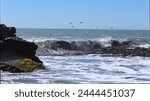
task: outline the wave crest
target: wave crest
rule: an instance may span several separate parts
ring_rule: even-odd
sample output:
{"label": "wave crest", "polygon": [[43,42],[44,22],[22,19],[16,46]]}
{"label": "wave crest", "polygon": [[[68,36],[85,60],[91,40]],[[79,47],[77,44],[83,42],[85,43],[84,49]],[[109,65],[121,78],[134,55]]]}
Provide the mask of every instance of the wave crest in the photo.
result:
{"label": "wave crest", "polygon": [[[126,47],[130,48],[134,48],[137,47],[138,44],[132,41],[125,41],[119,40],[121,41],[115,40],[110,39],[108,40],[91,40],[81,41],[83,40],[77,41],[66,41],[60,40],[62,41],[58,40],[48,40],[44,42],[38,42],[36,43],[38,46],[37,54],[40,55],[69,55],[67,54],[71,55],[84,54],[94,53],[99,49],[104,49],[105,47],[109,47],[114,49],[114,47],[122,47],[126,48]],[[142,45],[139,46],[142,47]]]}

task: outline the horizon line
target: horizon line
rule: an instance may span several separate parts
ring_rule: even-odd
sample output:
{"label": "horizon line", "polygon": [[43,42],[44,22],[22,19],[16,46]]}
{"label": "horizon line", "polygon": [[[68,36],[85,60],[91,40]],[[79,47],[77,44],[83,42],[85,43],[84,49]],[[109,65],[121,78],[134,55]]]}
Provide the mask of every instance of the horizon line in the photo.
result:
{"label": "horizon line", "polygon": [[36,27],[36,28],[35,27],[31,28],[30,26],[30,28],[26,27],[15,27],[18,29],[68,29],[73,30],[73,29],[76,30],[85,30],[89,29],[94,30],[150,30],[150,29],[135,29],[121,28],[115,28],[117,29],[113,28],[115,29],[107,28],[40,28]]}

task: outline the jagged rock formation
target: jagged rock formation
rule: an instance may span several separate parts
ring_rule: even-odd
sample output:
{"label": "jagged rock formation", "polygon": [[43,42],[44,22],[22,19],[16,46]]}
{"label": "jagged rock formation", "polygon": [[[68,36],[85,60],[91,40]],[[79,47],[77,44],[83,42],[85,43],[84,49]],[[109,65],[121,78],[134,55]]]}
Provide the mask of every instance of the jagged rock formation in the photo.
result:
{"label": "jagged rock formation", "polygon": [[7,71],[15,73],[16,72],[31,72],[36,69],[40,69],[44,68],[42,61],[40,61],[38,57],[35,56],[37,47],[38,46],[33,43],[26,41],[21,38],[17,37],[15,33],[16,33],[16,28],[14,27],[7,27],[3,24],[0,24],[0,70]]}

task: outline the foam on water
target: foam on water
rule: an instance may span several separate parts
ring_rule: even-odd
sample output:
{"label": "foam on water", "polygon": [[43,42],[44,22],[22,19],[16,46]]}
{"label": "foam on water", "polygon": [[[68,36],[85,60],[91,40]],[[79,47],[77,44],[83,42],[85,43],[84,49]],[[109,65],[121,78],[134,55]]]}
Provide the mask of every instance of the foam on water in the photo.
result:
{"label": "foam on water", "polygon": [[[105,37],[101,38],[87,39],[70,39],[72,38],[66,39],[68,38],[61,39],[61,41],[65,41],[70,43],[71,46],[73,42],[74,43],[76,43],[74,44],[80,48],[84,48],[88,50],[89,47],[89,49],[93,47],[92,46],[94,43],[95,46],[95,44],[104,46],[105,47],[111,46],[111,41],[114,40],[118,40],[119,42],[128,41],[132,41],[136,43],[137,43],[136,47],[150,48],[150,43],[148,42],[146,42],[142,39],[138,40],[140,39],[128,39],[126,38],[116,39],[112,37]],[[24,39],[30,42],[34,42],[36,43],[41,42],[45,43],[43,42],[49,41],[53,42],[54,41],[60,41],[60,39],[47,37],[35,37],[27,38],[29,37],[24,37]],[[90,43],[88,42],[92,42],[93,44],[88,44]]]}
{"label": "foam on water", "polygon": [[[40,58],[43,62],[46,68],[47,69],[41,70],[35,70],[34,72],[28,73],[13,73],[3,72],[1,73],[2,83],[38,83],[63,83],[67,84],[67,83],[71,84],[80,83],[92,83],[90,84],[101,83],[150,83],[150,57],[103,57],[100,55],[96,54],[92,54],[90,55],[65,56],[39,56]],[[88,29],[84,30],[76,29],[17,29],[17,36],[21,37],[22,38],[31,42],[46,42],[44,41],[48,40],[51,42],[58,41],[62,40],[70,43],[73,42],[80,48],[84,47],[88,49],[91,48],[91,44],[93,45],[97,44],[106,46],[106,47],[110,45],[111,40],[115,40],[124,41],[131,40],[134,42],[139,42],[138,47],[143,47],[148,48],[150,47],[150,43],[148,43],[148,37],[149,31],[147,30],[115,30],[117,31],[111,30],[94,30]],[[48,43],[47,47],[48,46],[46,51],[43,51],[44,44],[41,44],[41,52],[51,51],[49,53],[63,54],[64,50],[58,51],[53,51]],[[92,43],[88,44],[88,43],[92,41]]]}
{"label": "foam on water", "polygon": [[150,58],[148,57],[103,57],[99,55],[86,55],[82,56],[40,56],[40,59],[43,61],[46,68],[45,70],[39,70],[35,71],[32,73],[25,73],[15,74],[4,72],[2,74],[2,83],[66,83],[72,84],[79,83],[150,83]]}
{"label": "foam on water", "polygon": [[138,47],[150,48],[150,44],[140,44],[142,45],[138,45]]}

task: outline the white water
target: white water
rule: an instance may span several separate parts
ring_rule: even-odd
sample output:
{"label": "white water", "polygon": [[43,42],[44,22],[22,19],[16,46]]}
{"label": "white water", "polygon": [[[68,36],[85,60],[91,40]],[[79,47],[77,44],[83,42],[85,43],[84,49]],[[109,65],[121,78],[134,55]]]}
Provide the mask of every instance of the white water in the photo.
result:
{"label": "white water", "polygon": [[[150,57],[103,57],[99,55],[95,54],[93,55],[89,55],[67,56],[40,56],[40,58],[43,62],[46,68],[47,69],[41,70],[35,70],[34,72],[28,73],[17,73],[19,74],[14,73],[2,72],[2,83],[32,83],[30,84],[37,83],[66,83],[64,84],[69,83],[69,84],[73,83],[86,83],[90,84],[101,83],[150,83]],[[54,41],[63,40],[69,42],[70,42],[74,41],[77,46],[84,47],[89,45],[86,44],[90,41],[88,40],[100,43],[105,46],[109,46],[112,39],[116,39],[120,41],[131,40],[132,40],[139,43],[138,47],[144,47],[148,48],[150,47],[150,43],[148,43],[148,37],[149,31],[147,30],[118,30],[115,32],[112,30],[79,30],[51,29],[17,29],[17,36],[22,37],[22,38],[31,42],[44,42],[47,40]],[[55,52],[60,55],[65,50],[59,51],[55,51],[48,47],[49,51],[53,53]],[[43,46],[42,44],[41,50],[45,53],[47,51],[43,51],[44,44]],[[52,46],[48,44],[47,46]],[[91,44],[88,46],[91,47]],[[51,37],[50,35],[51,32]]]}
{"label": "white water", "polygon": [[[81,39],[72,39],[74,40],[70,39],[61,39],[63,41],[70,42],[68,43],[75,42],[76,45],[80,47],[84,48],[84,47],[89,41],[93,42],[98,43],[105,47],[111,46],[111,41],[114,40],[118,40],[119,42],[128,41],[131,39],[121,38],[123,39],[117,39],[110,37],[102,37],[104,38],[100,38],[88,39],[83,39],[85,40]],[[31,37],[33,38],[23,38],[26,40],[30,42],[35,42],[36,43],[41,42],[52,41],[50,42],[56,41],[60,41],[60,39],[51,38],[47,37],[43,37],[39,38],[35,37]],[[135,39],[131,41],[133,41],[134,42],[135,40],[135,44],[136,43],[138,44],[134,46],[136,47],[140,47],[143,48],[141,47],[146,48],[150,48],[150,43],[148,42],[144,43],[146,42],[141,42],[141,40]]]}
{"label": "white water", "polygon": [[3,72],[2,75],[2,83],[53,83],[67,83],[71,84],[78,83],[86,83],[90,84],[101,83],[150,83],[150,57],[103,57],[99,55],[84,55],[80,56],[42,56],[39,58],[43,61],[46,68],[45,70],[37,70],[31,73],[11,74],[13,73]]}

